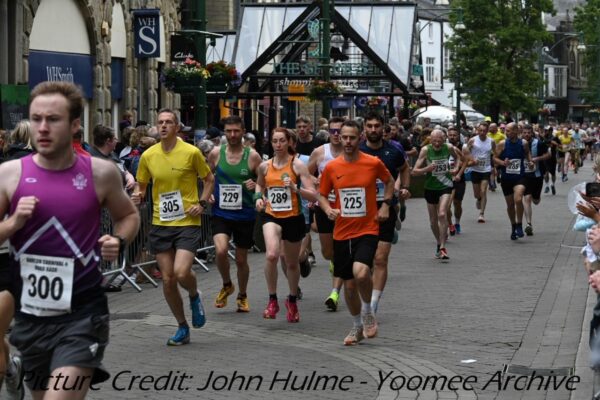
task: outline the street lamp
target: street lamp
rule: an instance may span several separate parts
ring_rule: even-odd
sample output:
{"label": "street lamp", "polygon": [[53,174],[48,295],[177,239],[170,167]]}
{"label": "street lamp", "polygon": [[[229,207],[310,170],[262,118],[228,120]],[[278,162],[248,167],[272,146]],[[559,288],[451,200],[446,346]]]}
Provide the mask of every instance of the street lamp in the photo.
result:
{"label": "street lamp", "polygon": [[[425,25],[421,27],[419,23],[418,27],[417,25],[419,42],[420,42],[420,35],[423,30],[429,25],[434,22],[438,22],[440,18],[455,13],[457,19],[457,23],[453,26],[454,30],[462,30],[467,29],[463,22],[463,9],[459,7],[453,10],[449,10],[441,13],[435,16],[432,20],[428,21]],[[460,86],[460,78],[455,79],[456,105],[456,124],[460,131],[461,124],[460,117],[461,112],[460,99],[461,95]],[[420,11],[437,11],[440,9],[427,9],[421,8]]]}

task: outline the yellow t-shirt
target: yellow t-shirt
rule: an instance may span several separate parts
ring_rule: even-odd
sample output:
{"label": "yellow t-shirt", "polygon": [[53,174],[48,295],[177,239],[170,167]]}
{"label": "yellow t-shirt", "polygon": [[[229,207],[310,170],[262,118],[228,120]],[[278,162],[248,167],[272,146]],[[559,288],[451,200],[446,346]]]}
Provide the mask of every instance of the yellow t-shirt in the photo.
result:
{"label": "yellow t-shirt", "polygon": [[498,130],[495,134],[494,134],[490,132],[487,133],[487,136],[491,139],[497,144],[499,144],[501,141],[506,139],[506,137],[503,133]]}
{"label": "yellow t-shirt", "polygon": [[187,226],[200,224],[200,217],[192,217],[184,212],[191,206],[197,204],[199,200],[198,189],[198,178],[205,178],[210,171],[209,167],[199,149],[178,139],[174,148],[168,153],[164,152],[160,143],[153,145],[141,155],[136,178],[141,183],[153,182],[152,190],[153,206],[153,225],[166,226]]}
{"label": "yellow t-shirt", "polygon": [[572,138],[571,133],[566,136],[563,135],[561,131],[557,134],[557,138],[561,141],[561,145],[558,149],[559,152],[563,152],[563,153],[570,150],[571,146]]}

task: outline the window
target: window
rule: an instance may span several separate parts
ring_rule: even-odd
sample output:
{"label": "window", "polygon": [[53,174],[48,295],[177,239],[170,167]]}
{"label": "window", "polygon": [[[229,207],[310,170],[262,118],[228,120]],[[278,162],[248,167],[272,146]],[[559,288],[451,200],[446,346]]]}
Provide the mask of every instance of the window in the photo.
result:
{"label": "window", "polygon": [[428,34],[429,42],[433,42],[434,31],[433,27],[433,23],[431,22],[429,22],[428,29]]}
{"label": "window", "polygon": [[448,47],[444,46],[444,62],[443,66],[444,70],[443,69],[445,79],[448,76],[448,72],[451,67],[451,53]]}
{"label": "window", "polygon": [[577,62],[575,52],[572,48],[569,52],[568,58],[569,76],[569,77],[573,79],[577,79],[578,78],[577,67]]}
{"label": "window", "polygon": [[554,70],[554,87],[553,93],[550,93],[551,96],[556,97],[566,97],[566,79],[565,68],[555,67]]}
{"label": "window", "polygon": [[433,57],[426,57],[426,66],[425,77],[426,81],[431,83],[434,82],[434,70],[435,58]]}

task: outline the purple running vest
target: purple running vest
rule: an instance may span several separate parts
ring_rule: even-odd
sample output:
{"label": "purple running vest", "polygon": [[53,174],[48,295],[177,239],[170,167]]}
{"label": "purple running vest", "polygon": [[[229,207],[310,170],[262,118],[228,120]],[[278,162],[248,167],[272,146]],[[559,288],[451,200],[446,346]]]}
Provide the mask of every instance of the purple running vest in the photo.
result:
{"label": "purple running vest", "polygon": [[100,285],[102,281],[102,275],[99,269],[100,249],[98,243],[100,228],[101,209],[94,187],[91,158],[79,156],[72,167],[60,171],[46,170],[36,165],[31,155],[21,159],[22,173],[16,190],[11,200],[10,213],[13,213],[20,198],[26,196],[36,196],[39,200],[32,218],[10,238],[11,265],[15,288],[16,300],[19,305],[17,310],[21,310],[20,304],[22,285],[20,258],[22,254],[67,258],[74,259],[74,267],[71,305],[72,311],[93,300],[96,293],[101,293]]}

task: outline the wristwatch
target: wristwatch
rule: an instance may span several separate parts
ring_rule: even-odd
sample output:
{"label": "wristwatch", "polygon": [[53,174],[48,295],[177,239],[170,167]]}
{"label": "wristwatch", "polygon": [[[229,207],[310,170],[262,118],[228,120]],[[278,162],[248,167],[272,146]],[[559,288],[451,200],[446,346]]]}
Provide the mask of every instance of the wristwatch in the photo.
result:
{"label": "wristwatch", "polygon": [[111,235],[114,237],[118,239],[119,241],[119,254],[123,254],[126,244],[126,240],[121,236],[117,235]]}
{"label": "wristwatch", "polygon": [[204,209],[206,209],[208,205],[207,201],[205,200],[199,200],[199,205]]}
{"label": "wristwatch", "polygon": [[388,205],[389,206],[393,205],[392,204],[392,199],[385,199],[381,202]]}

